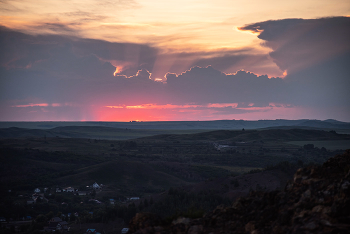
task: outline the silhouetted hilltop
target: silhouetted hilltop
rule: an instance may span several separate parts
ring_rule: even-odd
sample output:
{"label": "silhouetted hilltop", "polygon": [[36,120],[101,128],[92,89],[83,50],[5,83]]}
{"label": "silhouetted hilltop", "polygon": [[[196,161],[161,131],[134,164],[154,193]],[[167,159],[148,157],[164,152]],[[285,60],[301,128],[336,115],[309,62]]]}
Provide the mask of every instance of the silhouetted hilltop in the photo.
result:
{"label": "silhouetted hilltop", "polygon": [[350,233],[350,150],[347,150],[344,154],[333,157],[328,160],[321,166],[311,166],[299,169],[294,176],[294,180],[288,183],[283,191],[274,191],[270,192],[256,191],[251,192],[248,196],[240,198],[231,206],[227,207],[219,207],[198,219],[180,218],[169,223],[162,220],[155,215],[147,213],[139,213],[130,222],[130,233],[196,233],[200,234],[219,233]]}

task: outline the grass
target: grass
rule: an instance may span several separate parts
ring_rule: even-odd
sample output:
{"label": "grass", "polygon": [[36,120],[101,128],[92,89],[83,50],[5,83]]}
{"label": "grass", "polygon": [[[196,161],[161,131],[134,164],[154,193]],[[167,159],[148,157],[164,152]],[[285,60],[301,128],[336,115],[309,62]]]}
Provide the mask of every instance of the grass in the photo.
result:
{"label": "grass", "polygon": [[138,195],[148,190],[157,191],[170,188],[172,186],[180,186],[188,183],[179,178],[163,172],[155,170],[152,166],[140,162],[130,161],[110,161],[87,167],[85,167],[75,171],[75,174],[66,176],[56,180],[61,183],[70,183],[75,182],[74,186],[84,185],[88,185],[94,182],[101,183],[118,188],[128,188],[129,191],[132,191]]}
{"label": "grass", "polygon": [[215,167],[224,169],[233,173],[241,174],[246,173],[252,170],[259,169],[263,169],[259,167],[245,167],[229,166],[215,166]]}
{"label": "grass", "polygon": [[330,140],[328,141],[292,141],[286,142],[286,143],[299,146],[303,146],[307,144],[312,144],[316,147],[320,148],[325,147],[326,149],[333,150],[339,150],[337,149],[343,150],[350,149],[350,140],[339,140],[333,141],[335,140]]}
{"label": "grass", "polygon": [[[241,131],[213,131],[205,133],[155,136],[129,141],[106,140],[81,138],[43,137],[8,139],[0,139],[0,153],[7,154],[0,157],[2,166],[0,175],[7,177],[6,186],[11,186],[16,182],[18,186],[61,185],[65,184],[73,186],[87,185],[97,182],[119,189],[120,193],[133,195],[156,193],[172,186],[178,186],[191,184],[214,177],[222,177],[232,174],[240,174],[284,161],[295,163],[300,160],[306,163],[312,162],[321,163],[332,155],[332,150],[350,148],[350,136],[337,134],[333,132],[291,129],[293,130],[267,130],[257,131],[251,130]],[[188,133],[195,130],[166,130],[157,130],[135,129],[131,130],[102,127],[67,127],[49,131],[53,133],[63,132],[74,135],[81,135],[100,134],[106,136],[115,136],[128,137],[139,134],[151,134],[170,131]],[[232,151],[222,152],[215,149],[213,142],[220,144],[236,144],[236,148]],[[314,144],[317,148],[309,152],[301,147],[306,144]],[[22,181],[21,177],[27,177],[26,181]],[[319,149],[324,146],[328,151]]]}
{"label": "grass", "polygon": [[198,165],[193,165],[191,166],[193,171],[194,171],[200,175],[207,178],[223,177],[228,175],[229,173],[229,171],[223,168],[217,167],[216,166],[200,165],[196,164]]}

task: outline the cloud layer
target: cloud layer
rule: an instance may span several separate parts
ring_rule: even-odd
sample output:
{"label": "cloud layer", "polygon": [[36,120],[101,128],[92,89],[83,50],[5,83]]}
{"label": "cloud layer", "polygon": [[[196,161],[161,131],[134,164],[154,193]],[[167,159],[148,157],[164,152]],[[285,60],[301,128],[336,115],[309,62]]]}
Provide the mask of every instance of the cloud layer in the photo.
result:
{"label": "cloud layer", "polygon": [[[333,118],[350,122],[349,70],[350,58],[350,33],[346,29],[350,28],[350,19],[345,17],[337,17],[311,20],[291,19],[261,22],[245,26],[239,29],[258,33],[265,46],[273,49],[269,55],[255,54],[248,48],[237,50],[222,50],[199,53],[166,53],[158,48],[143,44],[119,43],[55,35],[29,35],[0,27],[0,49],[3,53],[0,57],[0,106],[2,110],[0,120],[129,120],[133,119],[150,120],[187,120],[233,118],[265,119],[288,118]],[[288,74],[284,77],[271,77],[275,71],[270,67],[271,57],[280,69]],[[267,75],[257,75],[265,68]]]}

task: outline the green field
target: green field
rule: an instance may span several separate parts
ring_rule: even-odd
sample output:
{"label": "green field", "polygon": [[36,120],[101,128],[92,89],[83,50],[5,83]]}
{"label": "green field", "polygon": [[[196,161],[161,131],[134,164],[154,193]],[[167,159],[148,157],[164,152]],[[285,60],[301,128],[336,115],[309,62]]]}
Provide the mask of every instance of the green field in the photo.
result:
{"label": "green field", "polygon": [[343,150],[350,149],[350,140],[339,140],[333,141],[335,140],[331,140],[327,141],[290,141],[286,143],[291,144],[301,146],[308,144],[312,144],[316,147],[320,148],[324,147],[327,149],[332,150],[336,150],[338,149]]}

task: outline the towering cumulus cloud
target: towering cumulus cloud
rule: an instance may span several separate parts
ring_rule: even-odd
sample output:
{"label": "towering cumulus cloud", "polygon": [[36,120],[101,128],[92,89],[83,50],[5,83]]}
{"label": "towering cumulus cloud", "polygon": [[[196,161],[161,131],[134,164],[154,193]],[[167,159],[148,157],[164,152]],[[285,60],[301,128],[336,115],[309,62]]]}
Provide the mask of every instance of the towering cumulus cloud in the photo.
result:
{"label": "towering cumulus cloud", "polygon": [[285,79],[289,86],[293,91],[294,97],[289,97],[294,104],[327,109],[327,107],[337,107],[344,116],[350,117],[349,108],[350,103],[348,101],[350,98],[348,90],[350,86],[349,72],[350,56],[350,17],[336,17],[332,18],[312,19],[307,20],[301,19],[289,19],[273,21],[268,21],[247,25],[239,29],[259,33],[258,37],[264,41],[264,45],[272,49],[270,56],[281,69],[286,71],[288,75]]}
{"label": "towering cumulus cloud", "polygon": [[337,17],[333,18],[311,19],[308,20],[300,19],[288,19],[272,21],[268,21],[247,25],[239,29],[260,33],[258,37],[266,42],[263,44],[273,50],[270,55],[278,66],[283,70],[287,70],[290,73],[294,73],[300,70],[309,68],[309,67],[349,53],[350,49],[350,17]]}

